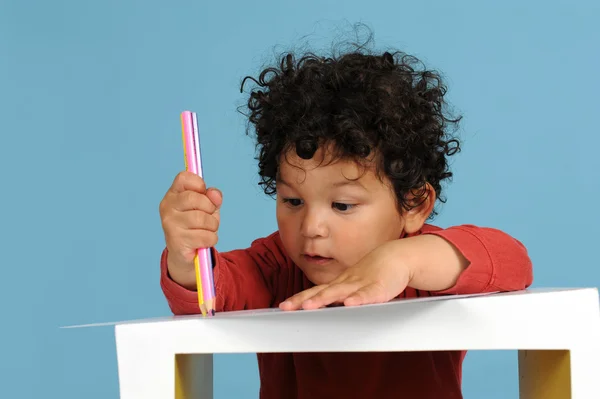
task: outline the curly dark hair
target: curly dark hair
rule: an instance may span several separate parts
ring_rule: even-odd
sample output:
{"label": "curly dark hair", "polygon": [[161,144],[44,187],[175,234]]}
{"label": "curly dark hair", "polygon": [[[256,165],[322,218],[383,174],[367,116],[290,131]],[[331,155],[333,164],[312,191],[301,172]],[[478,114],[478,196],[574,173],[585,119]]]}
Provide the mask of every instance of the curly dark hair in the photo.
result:
{"label": "curly dark hair", "polygon": [[[441,182],[452,177],[447,158],[460,150],[459,140],[451,135],[448,127],[458,124],[460,118],[447,117],[445,97],[446,89],[439,74],[425,68],[417,58],[400,51],[373,54],[359,48],[337,56],[325,57],[308,52],[297,60],[292,53],[283,54],[279,65],[265,68],[256,79],[248,75],[242,82],[242,90],[247,79],[253,80],[258,87],[251,91],[247,104],[249,123],[255,127],[259,166],[260,185],[268,196],[276,193],[276,178],[281,155],[292,149],[303,159],[310,159],[321,145],[332,144],[335,157],[364,162],[370,154],[375,154],[377,173],[381,177],[381,171],[392,183],[401,213],[419,204],[426,198],[425,183],[429,183],[436,192],[436,197],[443,203]],[[412,201],[407,198],[408,192],[413,194]],[[434,210],[430,217],[438,213]]]}

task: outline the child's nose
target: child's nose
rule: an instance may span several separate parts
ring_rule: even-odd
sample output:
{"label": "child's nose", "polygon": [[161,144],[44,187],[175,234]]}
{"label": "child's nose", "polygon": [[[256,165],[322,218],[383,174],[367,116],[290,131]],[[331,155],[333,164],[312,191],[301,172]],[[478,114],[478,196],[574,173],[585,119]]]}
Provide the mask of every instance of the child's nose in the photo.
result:
{"label": "child's nose", "polygon": [[309,238],[323,237],[327,236],[327,230],[325,218],[316,211],[314,210],[307,210],[304,215],[302,222],[301,229],[301,233],[304,237]]}

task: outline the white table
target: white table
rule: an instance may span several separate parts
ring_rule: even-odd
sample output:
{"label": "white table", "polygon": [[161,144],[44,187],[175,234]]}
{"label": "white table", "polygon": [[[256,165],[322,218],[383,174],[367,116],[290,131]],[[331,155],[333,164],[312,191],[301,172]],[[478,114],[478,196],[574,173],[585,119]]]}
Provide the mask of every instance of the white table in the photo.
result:
{"label": "white table", "polygon": [[[502,293],[479,296],[462,296],[397,300],[390,303],[349,308],[339,307],[311,311],[283,312],[276,309],[219,313],[213,318],[198,316],[180,316],[111,323],[94,324],[76,327],[111,325],[115,327],[121,399],[213,398],[212,354],[220,353],[351,351],[504,350],[519,350],[519,398],[526,399],[600,399],[600,308],[597,288],[576,289],[533,289],[511,293]],[[441,330],[444,334],[432,333]]]}

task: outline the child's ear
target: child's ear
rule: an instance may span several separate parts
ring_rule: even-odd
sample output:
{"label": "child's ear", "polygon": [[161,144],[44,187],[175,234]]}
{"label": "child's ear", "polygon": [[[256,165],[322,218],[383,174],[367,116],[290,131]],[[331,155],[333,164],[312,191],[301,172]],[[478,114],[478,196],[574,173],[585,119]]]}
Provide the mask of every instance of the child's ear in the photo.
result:
{"label": "child's ear", "polygon": [[409,194],[408,200],[414,203],[413,207],[409,210],[403,212],[403,217],[405,224],[404,229],[407,234],[412,234],[417,232],[421,229],[432,212],[436,201],[436,193],[432,186],[428,183],[421,189],[415,190]]}

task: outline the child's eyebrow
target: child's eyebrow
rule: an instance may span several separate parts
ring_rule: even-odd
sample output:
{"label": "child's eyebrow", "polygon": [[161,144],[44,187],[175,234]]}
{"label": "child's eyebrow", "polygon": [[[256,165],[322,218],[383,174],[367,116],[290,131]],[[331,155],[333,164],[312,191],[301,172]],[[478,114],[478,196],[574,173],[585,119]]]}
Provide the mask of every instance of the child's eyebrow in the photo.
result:
{"label": "child's eyebrow", "polygon": [[[366,188],[360,181],[356,180],[353,180],[345,179],[332,183],[332,186],[336,188],[344,186],[355,186],[360,187],[364,189],[366,189]],[[276,183],[278,184],[285,185],[289,187],[293,187],[289,183],[280,176],[276,176]]]}
{"label": "child's eyebrow", "polygon": [[365,188],[362,183],[361,183],[357,180],[349,180],[345,179],[347,180],[343,180],[333,183],[332,185],[335,187],[348,186],[346,185],[357,186],[364,188]]}

